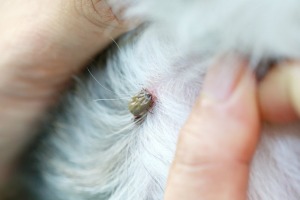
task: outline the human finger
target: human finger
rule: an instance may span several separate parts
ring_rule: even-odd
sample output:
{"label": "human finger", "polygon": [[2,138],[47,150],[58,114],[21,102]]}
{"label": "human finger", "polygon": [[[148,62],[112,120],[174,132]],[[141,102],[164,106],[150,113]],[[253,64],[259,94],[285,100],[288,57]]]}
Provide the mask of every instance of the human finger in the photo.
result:
{"label": "human finger", "polygon": [[0,6],[0,53],[1,57],[0,62],[0,188],[5,181],[16,164],[17,159],[35,135],[38,121],[42,119],[44,111],[55,102],[71,80],[72,76],[81,70],[91,59],[95,55],[116,37],[128,29],[115,15],[108,4],[103,0],[32,0],[28,1],[20,0],[2,0]]}
{"label": "human finger", "polygon": [[299,62],[284,62],[273,68],[266,76],[259,85],[259,99],[262,116],[265,120],[272,122],[281,123],[293,121],[299,119],[300,115],[300,92],[299,88],[300,84],[300,66]]}
{"label": "human finger", "polygon": [[193,109],[189,118],[181,131],[175,158],[170,173],[165,196],[165,200],[182,200],[186,199],[193,200],[203,199],[208,200],[246,199],[250,164],[259,138],[260,121],[257,107],[255,78],[246,66],[246,62],[238,59],[228,58],[220,61],[208,73],[202,94]]}

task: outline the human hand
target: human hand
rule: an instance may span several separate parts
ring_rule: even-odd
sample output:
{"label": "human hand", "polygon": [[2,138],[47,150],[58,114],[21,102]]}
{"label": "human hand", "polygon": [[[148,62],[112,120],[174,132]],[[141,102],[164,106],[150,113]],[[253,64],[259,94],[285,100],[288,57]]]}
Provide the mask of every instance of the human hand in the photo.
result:
{"label": "human hand", "polygon": [[292,61],[282,63],[274,67],[267,75],[264,80],[260,83],[259,90],[259,98],[262,115],[265,120],[272,122],[279,123],[283,123],[290,122],[296,120],[300,118],[300,89],[299,91],[300,83],[300,66],[299,62],[290,62]]}
{"label": "human hand", "polygon": [[1,57],[0,64],[0,174],[0,187],[5,182],[17,161],[17,158],[32,139],[34,134],[34,128],[38,120],[41,119],[43,111],[56,100],[60,93],[68,84],[72,75],[80,70],[94,55],[111,42],[111,38],[116,37],[127,30],[126,26],[118,20],[104,0],[2,0],[0,7],[0,53]]}
{"label": "human hand", "polygon": [[[204,91],[194,108],[190,117],[181,132],[176,155],[170,175],[166,193],[165,200],[194,199],[247,199],[247,188],[250,164],[259,137],[260,127],[260,118],[258,114],[260,110],[262,119],[275,123],[290,122],[294,120],[298,120],[300,116],[300,93],[298,88],[300,85],[300,68],[298,62],[286,62],[275,66],[259,84],[257,90],[254,83],[254,79],[250,72],[246,69],[238,71],[236,67],[245,67],[246,63],[232,63],[225,60],[225,63],[221,62],[210,71],[204,85]],[[228,82],[230,79],[234,80],[228,91]],[[227,98],[219,98],[224,96],[224,90]],[[258,94],[256,103],[256,91]]]}
{"label": "human hand", "polygon": [[226,58],[218,63],[209,71],[205,81],[203,91],[195,105],[189,118],[181,131],[176,154],[175,159],[171,168],[164,200],[197,200],[201,199],[210,200],[243,200],[247,199],[247,190],[250,166],[251,161],[259,138],[260,126],[260,120],[257,101],[257,89],[254,76],[247,67],[247,63],[243,60],[232,58]]}

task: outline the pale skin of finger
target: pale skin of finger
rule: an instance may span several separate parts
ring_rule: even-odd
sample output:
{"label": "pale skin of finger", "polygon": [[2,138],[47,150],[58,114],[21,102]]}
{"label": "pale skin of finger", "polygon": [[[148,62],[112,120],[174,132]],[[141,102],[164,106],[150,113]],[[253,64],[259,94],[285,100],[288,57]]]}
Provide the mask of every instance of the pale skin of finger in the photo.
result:
{"label": "pale skin of finger", "polygon": [[176,154],[170,173],[165,196],[165,200],[183,200],[187,199],[192,200],[246,200],[250,164],[259,138],[259,131],[260,127],[259,116],[257,105],[255,80],[251,72],[247,69],[236,75],[236,82],[233,84],[231,93],[225,99],[217,100],[208,94],[210,89],[209,84],[220,76],[216,76],[215,72],[208,72],[208,77],[205,82],[204,87],[204,91],[195,106],[189,118],[181,131]]}
{"label": "pale skin of finger", "polygon": [[127,30],[126,26],[120,23],[104,0],[2,0],[0,7],[0,53],[1,57],[0,62],[0,186],[5,183],[14,167],[18,157],[34,136],[37,121],[41,119],[45,110],[56,101],[61,91],[65,89],[72,75],[80,71],[85,64],[98,52],[106,46],[112,39],[123,33]]}
{"label": "pale skin of finger", "polygon": [[300,84],[300,62],[286,62],[280,64],[272,69],[267,75],[264,80],[260,83],[259,88],[259,99],[262,115],[263,118],[268,121],[278,123],[284,123],[293,121],[299,119],[300,115],[300,92],[299,88]]}

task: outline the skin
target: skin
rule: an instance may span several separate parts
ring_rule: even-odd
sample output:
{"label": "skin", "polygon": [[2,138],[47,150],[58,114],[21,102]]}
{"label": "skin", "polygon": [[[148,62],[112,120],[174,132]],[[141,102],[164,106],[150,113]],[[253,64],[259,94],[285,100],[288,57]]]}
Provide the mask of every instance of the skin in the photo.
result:
{"label": "skin", "polygon": [[[117,19],[103,0],[2,0],[0,7],[0,56],[0,165],[0,187],[4,186],[13,172],[20,155],[32,139],[39,120],[43,117],[46,109],[55,103],[61,92],[66,89],[73,75],[81,70],[84,65],[98,52],[106,46],[111,40],[126,31],[127,27]],[[299,84],[299,68],[297,63],[293,63],[293,67],[275,68],[257,88],[254,76],[246,67],[248,63],[238,58],[231,57],[222,59],[214,65],[206,78],[203,91],[196,103],[186,123],[182,128],[175,158],[171,170],[165,196],[165,200],[194,199],[238,199],[246,199],[246,195],[250,165],[259,137],[260,123],[261,119],[259,112],[260,110],[264,119],[279,122],[286,122],[296,119],[300,114],[300,107],[299,94],[296,89]],[[114,27],[109,34],[104,33],[110,26]],[[280,108],[280,112],[274,111],[272,105]],[[286,116],[284,120],[280,117],[283,112]],[[273,84],[278,85],[275,92]],[[224,76],[231,77],[223,80]],[[229,70],[232,66],[235,70]]]}
{"label": "skin", "polygon": [[[260,120],[257,103],[257,89],[254,76],[247,67],[247,63],[241,60],[233,61],[235,58],[222,60],[213,66],[206,78],[204,85],[203,91],[195,105],[193,110],[188,120],[182,129],[177,148],[176,156],[171,169],[165,196],[165,200],[181,200],[185,199],[194,200],[202,199],[209,200],[245,200],[248,183],[249,170],[251,161],[259,138]],[[234,70],[229,69],[234,66]]]}
{"label": "skin", "polygon": [[73,75],[82,69],[89,60],[109,43],[111,39],[125,32],[128,28],[117,19],[105,1],[98,0],[2,0],[0,7],[0,53],[1,57],[0,62],[0,163],[0,187],[7,181],[16,166],[19,156],[33,138],[38,122],[43,116],[43,112],[56,101],[60,94],[69,84]]}
{"label": "skin", "polygon": [[[300,64],[297,62],[289,62],[281,63],[274,67],[260,83],[256,87],[254,78],[250,71],[247,69],[240,73],[233,73],[229,75],[222,72],[227,65],[223,60],[219,65],[214,67],[209,71],[205,81],[203,91],[198,100],[189,118],[181,131],[176,154],[170,173],[165,196],[165,200],[181,200],[185,199],[194,200],[202,199],[207,200],[246,200],[250,164],[259,138],[260,126],[260,121],[264,120],[273,123],[287,123],[299,120],[300,112],[300,94],[299,90],[300,80]],[[231,79],[240,81],[235,81],[228,93],[228,88],[223,86]],[[213,93],[225,93],[226,98],[221,98]],[[236,61],[236,65],[245,66],[246,63]],[[216,80],[226,77],[216,84]]]}
{"label": "skin", "polygon": [[271,122],[276,123],[287,123],[299,119],[300,113],[300,93],[299,89],[300,83],[300,63],[295,61],[291,62],[287,62],[281,63],[270,71],[267,75],[265,79],[260,83],[259,92],[259,98],[261,110],[263,118]]}

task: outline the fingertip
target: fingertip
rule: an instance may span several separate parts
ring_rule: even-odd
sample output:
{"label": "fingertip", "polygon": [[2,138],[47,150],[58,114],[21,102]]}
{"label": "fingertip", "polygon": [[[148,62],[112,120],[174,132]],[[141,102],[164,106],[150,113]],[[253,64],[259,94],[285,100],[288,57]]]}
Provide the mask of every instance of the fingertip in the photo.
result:
{"label": "fingertip", "polygon": [[273,123],[286,123],[294,121],[298,119],[300,115],[300,93],[298,88],[300,84],[300,68],[298,64],[289,62],[290,63],[283,63],[277,66],[271,70],[263,80],[259,83],[258,94],[259,104],[261,112],[262,118],[267,121]]}
{"label": "fingertip", "polygon": [[297,113],[297,116],[299,120],[300,114],[300,78],[300,64],[298,63],[294,63],[294,65],[291,65],[290,73],[291,75],[290,87],[291,101],[296,113],[295,114]]}
{"label": "fingertip", "polygon": [[[176,156],[170,174],[166,195],[166,199],[182,199],[185,194],[189,194],[189,200],[202,198],[215,199],[225,198],[225,195],[229,199],[245,199],[248,181],[249,169],[252,157],[258,140],[260,123],[257,106],[255,78],[245,62],[236,62],[231,59],[229,63],[220,62],[213,70],[209,71],[204,84],[204,92],[201,96],[181,132],[177,148]],[[214,82],[218,77],[218,83]],[[218,95],[218,91],[224,89]],[[231,66],[235,64],[239,66]]]}

